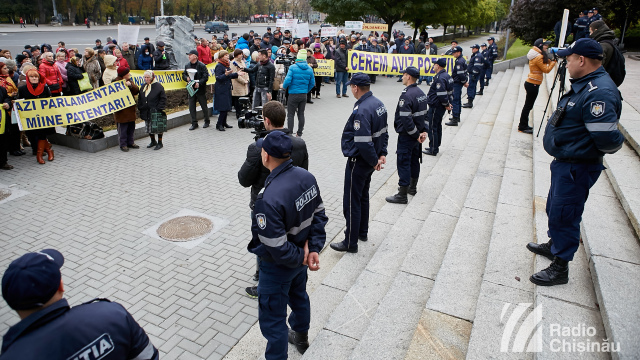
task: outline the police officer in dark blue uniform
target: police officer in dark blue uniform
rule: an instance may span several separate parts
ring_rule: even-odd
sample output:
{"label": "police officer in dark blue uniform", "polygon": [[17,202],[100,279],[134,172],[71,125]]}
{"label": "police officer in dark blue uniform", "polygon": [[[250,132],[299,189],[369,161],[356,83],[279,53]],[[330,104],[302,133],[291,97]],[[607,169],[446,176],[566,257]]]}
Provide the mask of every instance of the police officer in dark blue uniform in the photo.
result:
{"label": "police officer in dark blue uniform", "polygon": [[481,72],[484,71],[484,60],[482,55],[479,50],[480,50],[480,46],[476,44],[471,47],[472,51],[472,56],[469,61],[468,69],[469,77],[469,84],[467,90],[467,103],[462,105],[463,108],[473,108],[473,100],[475,99],[478,80]]}
{"label": "police officer in dark blue uniform", "polygon": [[487,40],[489,45],[487,49],[487,68],[485,74],[486,81],[485,82],[485,86],[489,86],[489,81],[491,78],[493,70],[493,65],[498,56],[498,51],[497,46],[495,43],[495,37],[491,37]]}
{"label": "police officer in dark blue uniform", "polygon": [[349,83],[352,93],[357,100],[343,131],[341,142],[343,155],[348,158],[345,171],[345,178],[343,202],[343,210],[346,222],[345,241],[330,244],[331,248],[337,251],[358,252],[358,241],[367,241],[368,237],[369,205],[369,188],[373,172],[381,170],[386,162],[388,140],[387,113],[385,105],[371,93],[369,75],[362,73],[355,73]]}
{"label": "police officer in dark blue uniform", "polygon": [[467,66],[465,60],[462,56],[462,48],[458,45],[454,50],[453,55],[456,59],[452,72],[453,84],[452,119],[444,125],[451,126],[457,126],[460,121],[462,88],[469,86],[466,72]]}
{"label": "police officer in dark blue uniform", "polygon": [[[293,166],[290,156],[292,152],[292,139],[282,131],[272,131],[265,138],[258,140],[257,146],[261,148],[262,163],[271,172],[255,202],[252,223],[252,238],[247,250],[260,258],[258,291],[259,311],[259,323],[263,335],[268,341],[265,354],[266,360],[287,359],[288,342],[293,343],[302,354],[309,346],[307,334],[310,321],[310,307],[308,295],[306,291],[307,269],[314,271],[319,269],[319,252],[323,249],[326,239],[325,225],[328,221],[315,177],[304,169]],[[287,303],[292,310],[288,320],[291,330],[287,329]]]}
{"label": "police officer in dark blue uniform", "polygon": [[446,59],[440,58],[433,66],[436,73],[427,95],[429,108],[427,114],[428,133],[429,143],[429,148],[423,151],[424,154],[435,156],[438,154],[442,136],[442,120],[445,110],[452,110],[451,102],[453,98],[453,80],[450,75],[446,72]]}
{"label": "police officer in dark blue uniform", "polygon": [[425,120],[428,108],[427,97],[421,89],[417,86],[417,82],[420,77],[420,71],[415,67],[411,66],[403,70],[402,84],[407,86],[402,92],[395,113],[394,127],[398,134],[397,155],[397,165],[399,180],[398,194],[386,197],[386,202],[404,204],[408,202],[407,194],[413,195],[417,194],[417,185],[420,173],[421,151],[421,145],[427,137]]}
{"label": "police officer in dark blue uniform", "polygon": [[595,6],[592,10],[593,14],[591,22],[598,21],[598,20],[602,20],[602,16],[603,15],[599,14],[599,9],[596,7]]}
{"label": "police officer in dark blue uniform", "polygon": [[479,78],[480,91],[475,94],[477,95],[483,95],[484,88],[485,84],[486,69],[489,67],[488,56],[488,52],[486,43],[483,43],[479,46],[481,47],[480,52],[482,56],[483,60],[483,69],[480,73]]}
{"label": "police officer in dark blue uniform", "polygon": [[558,108],[547,124],[543,141],[545,150],[554,158],[550,166],[551,172],[551,183],[546,206],[550,241],[542,244],[530,243],[526,246],[530,251],[553,260],[549,267],[531,276],[530,280],[537,285],[548,286],[568,283],[568,262],[572,260],[580,242],[580,224],[584,206],[589,194],[589,189],[593,186],[604,169],[602,156],[617,152],[623,145],[624,137],[618,129],[618,124],[622,109],[621,96],[615,84],[601,65],[603,50],[600,44],[592,39],[584,38],[576,41],[566,49],[558,51],[558,56],[567,58],[567,69],[571,78],[571,90],[562,97],[558,103]]}
{"label": "police officer in dark blue uniform", "polygon": [[65,261],[63,255],[55,249],[46,249],[39,252],[25,254],[11,263],[2,277],[2,295],[9,306],[17,312],[21,320],[4,334],[0,359],[41,360],[76,360],[115,359],[155,360],[159,359],[159,352],[153,345],[146,334],[124,307],[104,299],[96,299],[72,308],[63,297],[64,289],[60,269]]}
{"label": "police officer in dark blue uniform", "polygon": [[589,20],[587,16],[587,10],[580,12],[579,16],[576,20],[573,27],[574,37],[575,40],[583,38],[588,35],[588,33],[587,28],[589,24]]}

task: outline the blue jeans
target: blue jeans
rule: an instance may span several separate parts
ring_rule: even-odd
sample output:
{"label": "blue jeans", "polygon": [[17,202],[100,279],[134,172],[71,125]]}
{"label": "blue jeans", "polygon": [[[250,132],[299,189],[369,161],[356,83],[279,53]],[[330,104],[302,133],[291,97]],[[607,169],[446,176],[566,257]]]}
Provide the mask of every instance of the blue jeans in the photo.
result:
{"label": "blue jeans", "polygon": [[[348,74],[347,72],[335,72],[336,93],[337,95],[346,94],[347,90]],[[342,93],[340,90],[340,84],[342,84]]]}
{"label": "blue jeans", "polygon": [[452,104],[453,108],[452,111],[453,117],[459,117],[461,112],[461,103],[462,89],[464,85],[459,83],[454,82],[453,85],[453,99]]}

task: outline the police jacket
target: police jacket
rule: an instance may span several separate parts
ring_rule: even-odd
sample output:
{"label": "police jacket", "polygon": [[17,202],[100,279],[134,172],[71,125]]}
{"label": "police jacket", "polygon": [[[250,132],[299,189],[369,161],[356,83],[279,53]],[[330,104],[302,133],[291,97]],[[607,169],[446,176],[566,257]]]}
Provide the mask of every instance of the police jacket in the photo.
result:
{"label": "police jacket", "polygon": [[494,43],[488,46],[487,49],[488,60],[491,64],[492,63],[497,59],[498,55],[498,51],[497,46],[494,41]]}
{"label": "police jacket", "polygon": [[378,99],[372,95],[372,92],[368,92],[361,96],[355,104],[351,115],[346,123],[341,140],[342,152],[345,157],[361,157],[365,162],[373,167],[377,165],[379,157],[387,155],[388,136],[387,115],[387,111],[383,103]]}
{"label": "police jacket", "polygon": [[571,90],[561,98],[558,104],[558,108],[565,107],[564,117],[554,126],[551,121],[547,124],[543,141],[545,150],[552,156],[558,159],[597,159],[606,154],[614,153],[621,148],[625,138],[618,129],[618,125],[622,106],[620,93],[615,85],[602,66],[595,71],[579,79],[572,79]]}
{"label": "police jacket", "polygon": [[197,88],[196,93],[202,92],[206,92],[206,84],[209,77],[209,73],[207,68],[205,64],[200,61],[196,61],[195,65],[189,62],[185,65],[185,69],[182,75],[184,81],[187,81],[188,75],[187,69],[196,69],[196,72],[194,76],[191,80],[196,80],[199,84],[198,90]]}
{"label": "police jacket", "polygon": [[153,345],[144,331],[127,311],[119,304],[110,302],[105,299],[98,299],[70,308],[66,299],[62,299],[29,316],[10,328],[3,338],[2,350],[0,359],[39,360],[43,359],[54,360],[93,360],[97,359],[112,360],[132,359],[139,360],[159,359],[158,351]]}
{"label": "police jacket", "polygon": [[[261,149],[257,148],[255,141],[248,146],[246,159],[238,173],[239,182],[243,187],[247,187],[251,186],[251,195],[250,208],[254,209],[254,204],[259,192],[264,186],[265,181],[269,174],[269,170],[262,165]],[[291,138],[292,142],[292,151],[291,158],[294,165],[308,170],[308,154],[306,144],[302,138],[298,137],[292,136],[288,128],[278,129],[283,132]]]}
{"label": "police jacket", "polygon": [[315,177],[307,171],[301,168],[293,166],[292,161],[288,160],[273,170],[267,178],[263,189],[256,200],[252,222],[252,239],[248,246],[248,251],[257,255],[266,261],[271,261],[277,264],[291,268],[301,267],[304,260],[304,246],[308,239],[309,252],[319,252],[323,249],[326,239],[325,225],[328,221]]}
{"label": "police jacket", "polygon": [[454,67],[452,71],[452,77],[454,82],[456,83],[465,84],[467,81],[467,76],[466,72],[467,68],[467,64],[462,55],[461,54],[455,61]]}
{"label": "police jacket", "polygon": [[453,99],[453,80],[451,76],[447,73],[445,69],[441,69],[434,77],[427,96],[427,101],[429,105],[448,107]]}
{"label": "police jacket", "polygon": [[157,70],[169,70],[170,68],[170,63],[168,55],[165,52],[164,57],[163,59],[163,55],[162,53],[163,52],[158,49],[153,52],[154,64],[155,62],[154,69]]}
{"label": "police jacket", "polygon": [[421,89],[415,83],[410,85],[402,91],[395,113],[394,126],[397,133],[401,135],[406,135],[417,140],[422,132],[426,132],[425,122],[428,106],[427,101],[427,97]]}
{"label": "police jacket", "polygon": [[575,34],[575,40],[585,37],[586,34],[588,34],[587,26],[589,25],[589,22],[587,17],[580,17],[576,19],[576,20],[573,27],[573,30]]}
{"label": "police jacket", "polygon": [[273,83],[275,76],[275,65],[268,61],[263,65],[260,61],[254,66],[249,68],[245,68],[244,72],[251,73],[256,73],[256,87],[261,88],[273,89]]}
{"label": "police jacket", "polygon": [[490,64],[489,60],[488,59],[488,49],[486,49],[481,51],[481,54],[483,58],[483,68],[485,69],[489,68]]}
{"label": "police jacket", "polygon": [[469,72],[475,74],[479,74],[482,70],[484,67],[484,59],[480,51],[477,51],[477,52],[473,54],[469,61]]}

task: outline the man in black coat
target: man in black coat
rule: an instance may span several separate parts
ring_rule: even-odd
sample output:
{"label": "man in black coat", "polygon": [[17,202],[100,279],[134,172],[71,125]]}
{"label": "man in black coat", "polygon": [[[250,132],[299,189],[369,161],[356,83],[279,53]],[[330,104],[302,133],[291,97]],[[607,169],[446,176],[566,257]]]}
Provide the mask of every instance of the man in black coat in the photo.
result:
{"label": "man in black coat", "polygon": [[254,109],[258,106],[264,105],[271,100],[271,91],[273,87],[273,83],[275,76],[275,65],[270,61],[267,50],[259,50],[258,61],[257,65],[250,68],[245,69],[245,72],[250,73],[256,73],[256,82],[255,91],[253,95],[253,102],[252,106]]}
{"label": "man in black coat", "polygon": [[189,57],[189,62],[185,67],[183,74],[183,80],[188,83],[195,79],[196,83],[192,86],[196,91],[193,96],[189,96],[189,107],[192,125],[188,130],[194,130],[199,127],[196,115],[196,100],[200,105],[204,115],[204,129],[210,126],[209,110],[207,106],[206,91],[206,85],[209,75],[206,66],[202,62],[198,61],[198,54],[197,50],[192,50],[187,54]]}
{"label": "man in black coat", "polygon": [[[341,39],[339,45],[334,54],[335,74],[336,90],[337,98],[341,98],[341,91],[342,93],[342,97],[348,97],[347,92],[347,84],[348,78],[346,40]],[[342,89],[339,88],[342,83]]]}
{"label": "man in black coat", "polygon": [[165,45],[163,41],[158,41],[156,45],[157,49],[153,52],[153,56],[155,65],[154,66],[154,70],[170,70],[170,62],[168,54],[166,54],[165,49]]}
{"label": "man in black coat", "polygon": [[[288,128],[284,127],[286,112],[284,107],[279,101],[270,101],[263,106],[263,112],[264,124],[267,132],[259,135],[263,137],[275,130],[282,131],[290,137],[292,142],[292,149],[291,158],[294,166],[298,166],[307,170],[309,165],[307,147],[303,139],[292,135]],[[253,213],[254,205],[258,195],[263,188],[266,178],[270,175],[270,171],[262,165],[261,149],[256,146],[256,142],[253,142],[248,146],[246,159],[238,173],[239,183],[244,187],[251,187],[251,196],[250,205],[252,219]],[[250,297],[257,298],[257,286],[246,288],[246,292]],[[253,279],[258,282],[258,276],[259,272],[257,268]]]}

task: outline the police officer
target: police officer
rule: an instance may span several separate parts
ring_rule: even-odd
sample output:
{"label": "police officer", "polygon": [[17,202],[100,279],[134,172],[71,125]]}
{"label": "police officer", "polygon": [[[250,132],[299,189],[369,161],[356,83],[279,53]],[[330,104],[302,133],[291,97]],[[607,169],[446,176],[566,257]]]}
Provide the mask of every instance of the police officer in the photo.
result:
{"label": "police officer", "polygon": [[[326,239],[325,226],[328,220],[315,177],[304,169],[294,166],[290,157],[292,150],[292,142],[290,137],[281,131],[273,131],[258,141],[257,146],[261,148],[262,163],[270,172],[263,189],[256,199],[252,224],[252,239],[248,247],[248,251],[260,257],[260,281],[258,286],[259,306],[259,324],[263,335],[268,341],[265,354],[266,360],[287,359],[288,342],[293,343],[302,354],[308,347],[308,332],[310,320],[310,302],[306,291],[307,269],[316,272],[319,268],[319,252],[323,249]],[[291,330],[287,326],[287,304],[292,309],[288,320]]]}
{"label": "police officer", "polygon": [[397,166],[399,178],[399,184],[398,193],[392,196],[386,197],[386,202],[404,204],[408,202],[407,194],[413,195],[417,194],[417,185],[420,171],[421,153],[421,145],[427,138],[425,118],[428,110],[427,97],[417,85],[417,81],[420,77],[420,71],[415,67],[411,66],[403,70],[402,84],[407,86],[402,92],[395,112],[394,125],[395,129],[398,134],[397,155]]}
{"label": "police officer", "polygon": [[445,110],[452,110],[453,88],[453,80],[450,75],[446,72],[446,59],[440,58],[433,66],[435,74],[427,96],[429,108],[427,114],[429,148],[424,150],[423,153],[434,156],[438,155],[442,134],[442,120]]}
{"label": "police officer", "polygon": [[589,33],[588,32],[588,26],[594,21],[593,18],[594,13],[593,10],[588,10],[587,15],[588,15],[587,20],[587,26],[585,31],[586,33],[585,37],[588,37]]}
{"label": "police officer", "polygon": [[473,101],[476,95],[476,90],[479,77],[480,73],[484,71],[484,59],[482,55],[479,50],[480,46],[476,44],[471,46],[472,52],[472,56],[469,61],[468,71],[469,75],[469,85],[467,89],[467,103],[462,105],[463,108],[473,108]]}
{"label": "police officer", "polygon": [[576,20],[573,27],[574,37],[575,40],[583,38],[587,35],[588,35],[587,28],[587,26],[590,24],[586,15],[588,13],[585,11],[581,11],[583,12],[580,12],[579,16]]}
{"label": "police officer", "polygon": [[483,43],[479,46],[481,46],[481,54],[483,58],[483,69],[480,73],[479,79],[480,91],[475,94],[477,95],[483,95],[483,92],[485,84],[486,69],[487,69],[489,65],[488,60],[488,54],[487,47],[486,43]]}
{"label": "police officer", "polygon": [[[292,150],[291,157],[293,165],[308,170],[308,154],[305,141],[300,137],[292,136],[288,128],[284,127],[286,112],[284,106],[279,101],[268,101],[262,109],[265,128],[267,131],[264,136],[275,130],[283,132],[291,138],[292,144]],[[251,217],[253,218],[254,205],[259,193],[264,187],[265,181],[269,174],[269,170],[263,166],[261,158],[261,149],[257,146],[257,142],[252,142],[248,147],[245,161],[238,173],[239,184],[245,187],[251,187],[251,196],[250,201]],[[257,286],[245,288],[247,294],[254,299],[258,297]],[[259,278],[259,265],[260,261],[258,258],[258,265],[253,280],[258,282]]]}
{"label": "police officer", "polygon": [[493,69],[493,65],[498,56],[498,51],[497,46],[495,43],[495,37],[491,37],[487,40],[489,45],[487,49],[487,62],[488,60],[487,67],[485,74],[486,81],[484,86],[489,86],[489,81],[491,78]]}
{"label": "police officer", "polygon": [[558,108],[547,124],[543,141],[545,150],[554,158],[550,166],[551,172],[551,184],[547,200],[546,211],[548,216],[549,242],[541,244],[530,243],[526,246],[530,251],[553,260],[549,267],[531,276],[530,281],[538,285],[549,286],[568,283],[568,262],[572,260],[580,242],[580,226],[581,218],[590,189],[595,183],[603,169],[603,155],[615,153],[623,146],[624,138],[618,128],[618,120],[621,114],[621,95],[614,83],[601,65],[603,49],[599,43],[592,39],[584,38],[576,41],[566,49],[558,51],[558,56],[567,58],[567,69],[572,80],[571,89],[558,101]]}
{"label": "police officer", "polygon": [[467,74],[466,75],[467,65],[462,55],[462,48],[458,45],[454,50],[453,55],[456,59],[453,70],[452,69],[453,87],[452,118],[444,125],[451,126],[457,126],[460,121],[461,105],[461,96],[463,87],[468,87]]}
{"label": "police officer", "polygon": [[603,15],[599,14],[599,9],[596,7],[595,6],[592,10],[593,14],[591,22],[598,21],[598,20],[602,20],[602,16]]}
{"label": "police officer", "polygon": [[346,222],[345,241],[330,244],[331,248],[337,251],[357,253],[358,249],[358,241],[368,241],[369,203],[369,188],[373,172],[381,170],[386,162],[388,140],[387,121],[387,111],[384,104],[370,92],[370,79],[368,75],[363,73],[355,73],[348,83],[354,96],[357,100],[343,131],[341,142],[343,155],[348,158],[346,165],[343,204],[343,210]]}
{"label": "police officer", "polygon": [[0,359],[38,360],[43,359],[55,360],[80,359],[124,359],[155,360],[159,359],[159,353],[150,341],[147,335],[126,309],[119,304],[103,299],[96,299],[72,308],[63,297],[64,288],[60,269],[65,261],[63,255],[55,249],[46,249],[39,252],[28,253],[13,261],[4,273],[2,280],[2,295],[9,306],[18,313],[21,321],[10,328],[3,338],[2,349]]}

